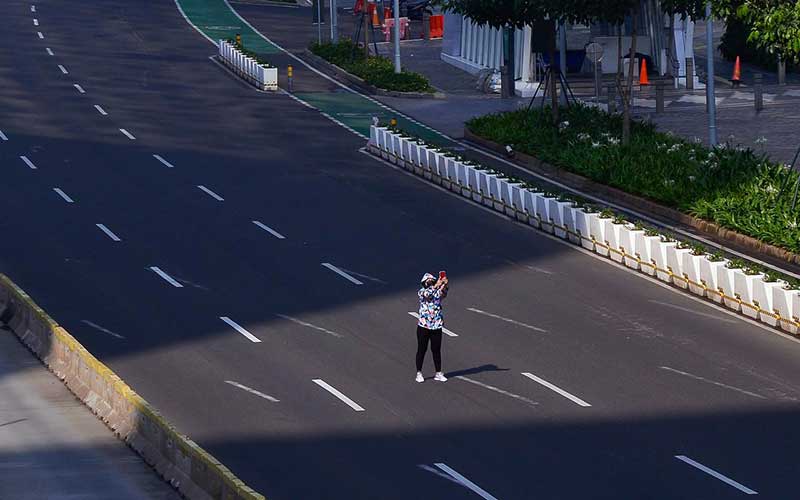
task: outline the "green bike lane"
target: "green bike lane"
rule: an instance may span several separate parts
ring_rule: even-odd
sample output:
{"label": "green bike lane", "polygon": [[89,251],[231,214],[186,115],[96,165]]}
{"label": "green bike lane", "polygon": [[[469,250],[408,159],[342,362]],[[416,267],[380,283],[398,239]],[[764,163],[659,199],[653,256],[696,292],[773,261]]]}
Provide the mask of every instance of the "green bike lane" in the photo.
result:
{"label": "green bike lane", "polygon": [[291,96],[316,109],[336,122],[363,135],[368,136],[372,118],[376,117],[384,124],[394,117],[401,128],[428,141],[447,147],[459,147],[456,143],[433,129],[371,98],[338,83],[314,69],[257,30],[234,10],[227,0],[175,0],[177,7],[192,26],[212,42],[222,39],[233,38],[240,33],[244,46],[260,54],[273,65],[279,68],[280,81],[285,88],[285,68],[290,64],[295,67],[295,90]]}

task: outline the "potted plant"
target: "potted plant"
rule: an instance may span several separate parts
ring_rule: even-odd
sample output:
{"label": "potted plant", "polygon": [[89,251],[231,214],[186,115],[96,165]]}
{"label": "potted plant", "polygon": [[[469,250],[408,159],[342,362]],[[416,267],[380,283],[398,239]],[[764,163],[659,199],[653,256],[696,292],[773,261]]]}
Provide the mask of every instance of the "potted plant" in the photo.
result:
{"label": "potted plant", "polygon": [[706,260],[706,248],[701,244],[692,242],[689,246],[690,251],[682,255],[682,273],[690,291],[696,295],[705,296],[705,288],[702,283],[701,279],[701,262]]}
{"label": "potted plant", "polygon": [[715,302],[719,303],[723,302],[722,294],[719,290],[719,283],[718,279],[719,269],[724,267],[726,264],[721,252],[718,251],[705,256],[705,258],[700,260],[700,281],[706,288],[706,296]]}
{"label": "potted plant", "polygon": [[656,267],[656,277],[660,280],[668,283],[672,283],[672,276],[669,270],[668,255],[677,246],[677,242],[670,236],[666,234],[661,234],[659,243],[651,248],[653,254],[652,258]]}
{"label": "potted plant", "polygon": [[[646,274],[653,276],[656,274],[656,265],[653,256],[661,242],[660,233],[655,228],[645,227],[642,231],[636,233],[634,245],[634,251],[636,256],[640,262],[640,269]],[[656,247],[655,251],[652,248]]]}
{"label": "potted plant", "polygon": [[605,239],[604,243],[608,246],[608,255],[614,262],[623,263],[623,255],[619,248],[620,236],[620,228],[626,224],[625,218],[618,214],[614,214],[611,218],[604,220],[604,233]]}
{"label": "potted plant", "polygon": [[523,192],[524,209],[527,215],[529,224],[537,228],[541,227],[538,217],[536,217],[537,198],[543,194],[538,189],[532,188],[526,188]]}
{"label": "potted plant", "polygon": [[639,235],[644,235],[644,226],[639,222],[621,226],[619,235],[620,239],[619,243],[620,249],[624,254],[624,262],[627,267],[634,269],[639,270],[640,266],[639,262],[639,258],[636,251],[636,240]]}
{"label": "potted plant", "polygon": [[763,283],[763,275],[758,267],[754,265],[746,265],[741,268],[741,272],[734,274],[734,290],[736,297],[741,300],[741,312],[746,315],[754,319],[758,319],[758,307],[753,303],[754,297],[754,289],[759,283]]}
{"label": "potted plant", "polygon": [[688,282],[684,276],[683,267],[683,259],[684,255],[691,253],[691,244],[683,241],[678,241],[676,246],[667,247],[667,269],[672,273],[672,282],[680,288],[687,289],[688,287]]}
{"label": "potted plant", "polygon": [[769,270],[764,273],[760,282],[753,283],[753,303],[759,308],[759,312],[758,316],[761,321],[772,326],[777,326],[779,316],[775,312],[774,295],[776,291],[783,291],[785,283],[778,280],[780,276],[776,271]]}
{"label": "potted plant", "polygon": [[603,256],[608,256],[609,254],[606,243],[606,227],[605,223],[613,218],[614,214],[610,209],[604,209],[598,213],[589,213],[590,225],[590,236],[596,244],[592,246],[597,253]]}
{"label": "potted plant", "polygon": [[723,302],[726,307],[739,311],[741,310],[741,301],[736,297],[735,285],[738,275],[743,273],[742,269],[746,264],[742,259],[730,259],[723,268],[718,269],[717,280],[718,289],[722,296]]}
{"label": "potted plant", "polygon": [[539,220],[539,228],[553,234],[554,229],[549,212],[550,202],[556,198],[556,194],[545,192],[536,198],[536,204],[535,208],[536,216]]}
{"label": "potted plant", "polygon": [[591,235],[591,214],[598,214],[600,211],[588,203],[582,203],[574,213],[575,217],[575,230],[578,236],[579,244],[588,250],[594,251],[594,244]]}

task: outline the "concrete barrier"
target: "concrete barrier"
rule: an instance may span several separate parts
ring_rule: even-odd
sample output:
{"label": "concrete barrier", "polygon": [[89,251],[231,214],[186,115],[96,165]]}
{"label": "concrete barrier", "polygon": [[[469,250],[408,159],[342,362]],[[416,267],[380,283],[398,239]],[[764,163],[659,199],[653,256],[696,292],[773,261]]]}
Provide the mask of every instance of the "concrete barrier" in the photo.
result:
{"label": "concrete barrier", "polygon": [[189,499],[208,500],[264,500],[264,497],[247,486],[222,464],[190,439],[181,434],[148,403],[136,393],[110,369],[98,360],[6,276],[0,273],[0,322],[6,323],[30,350],[83,402],[123,440],[138,453],[181,493]]}

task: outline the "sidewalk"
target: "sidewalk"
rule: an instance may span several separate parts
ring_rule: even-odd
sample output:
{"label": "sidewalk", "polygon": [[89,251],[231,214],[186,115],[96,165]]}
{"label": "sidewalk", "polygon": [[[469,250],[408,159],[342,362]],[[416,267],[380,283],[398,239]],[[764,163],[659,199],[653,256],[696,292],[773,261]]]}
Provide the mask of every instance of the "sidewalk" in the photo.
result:
{"label": "sidewalk", "polygon": [[99,420],[52,374],[22,345],[11,331],[4,327],[0,331],[0,500],[80,499],[85,500],[177,500],[181,497]]}
{"label": "sidewalk", "polygon": [[[455,139],[463,138],[464,122],[475,116],[512,110],[528,105],[529,100],[521,98],[503,99],[496,95],[483,93],[477,90],[477,78],[440,60],[441,40],[411,40],[401,42],[401,57],[405,68],[425,74],[436,87],[446,94],[446,99],[420,99],[381,97],[366,99],[346,92],[281,55],[270,56],[280,65],[292,63],[295,67],[295,95],[365,135],[372,116],[377,116],[384,121],[393,116],[390,111],[374,103],[382,103]],[[764,87],[764,110],[756,115],[754,109],[752,87],[733,89],[717,84],[718,138],[724,142],[731,134],[736,142],[770,154],[774,160],[789,163],[800,143],[795,130],[799,119],[800,84]],[[639,118],[652,120],[664,131],[668,130],[690,139],[707,137],[707,118],[704,91],[666,90],[665,114],[655,114],[655,89],[651,87],[635,94],[634,114]],[[233,5],[238,13],[276,43],[293,53],[302,53],[318,36],[316,26],[311,24],[311,10],[303,7],[293,8],[238,3]],[[402,120],[400,125],[411,132],[441,143],[441,139],[423,126]],[[352,13],[339,12],[339,36],[349,36],[353,26]],[[379,54],[392,57],[393,44],[378,43]],[[330,39],[330,26],[323,25],[322,40]]]}

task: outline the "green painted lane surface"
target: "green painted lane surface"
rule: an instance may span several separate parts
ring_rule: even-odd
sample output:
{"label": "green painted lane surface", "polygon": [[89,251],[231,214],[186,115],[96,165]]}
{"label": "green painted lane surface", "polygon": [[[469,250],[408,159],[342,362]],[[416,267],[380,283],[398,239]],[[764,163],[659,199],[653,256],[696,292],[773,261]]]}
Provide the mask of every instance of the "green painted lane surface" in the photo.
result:
{"label": "green painted lane surface", "polygon": [[[397,118],[400,128],[429,142],[445,147],[455,147],[456,144],[439,133],[410,120],[364,96],[341,88],[328,92],[310,92],[293,94],[298,98],[362,134],[368,137],[373,115],[377,116],[382,123],[388,123],[391,118]],[[264,55],[284,53],[280,47],[267,40],[263,35],[245,23],[225,0],[176,0],[186,17],[207,36],[213,40],[233,38],[237,33],[241,34],[244,46],[249,49]],[[312,72],[307,72],[305,78],[325,78]]]}
{"label": "green painted lane surface", "polygon": [[346,91],[338,91],[326,93],[317,92],[311,93],[296,93],[295,96],[324,112],[364,135],[369,136],[369,131],[373,116],[378,117],[381,123],[388,123],[391,118],[396,118],[401,128],[411,134],[421,137],[427,141],[446,146],[455,145],[438,133],[406,119],[389,109],[385,108],[361,95]]}
{"label": "green painted lane surface", "polygon": [[179,0],[178,3],[185,14],[193,24],[207,36],[215,41],[222,39],[233,39],[237,33],[241,34],[243,45],[254,52],[265,54],[281,53],[281,49],[265,39],[245,23],[235,14],[224,0]]}

